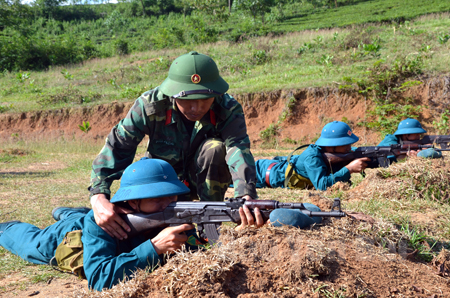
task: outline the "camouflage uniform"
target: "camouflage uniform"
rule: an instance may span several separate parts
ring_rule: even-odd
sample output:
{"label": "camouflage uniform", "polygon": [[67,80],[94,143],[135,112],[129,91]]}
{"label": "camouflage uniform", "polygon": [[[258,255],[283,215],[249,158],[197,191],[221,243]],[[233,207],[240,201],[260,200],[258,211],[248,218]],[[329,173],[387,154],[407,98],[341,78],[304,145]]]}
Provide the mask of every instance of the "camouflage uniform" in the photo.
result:
{"label": "camouflage uniform", "polygon": [[210,110],[201,120],[196,122],[191,137],[186,129],[173,98],[165,95],[157,88],[144,93],[135,103],[125,118],[116,125],[107,137],[105,145],[93,163],[90,191],[92,195],[100,193],[110,195],[110,186],[114,180],[120,179],[124,169],[133,162],[138,144],[148,135],[147,155],[167,161],[173,166],[180,180],[184,180],[191,190],[191,199],[198,197],[202,200],[217,201],[223,200],[226,191],[232,179],[235,190],[235,197],[240,197],[246,195],[256,198],[256,173],[254,160],[250,150],[250,143],[246,128],[242,107],[235,99],[226,93],[215,98]]}

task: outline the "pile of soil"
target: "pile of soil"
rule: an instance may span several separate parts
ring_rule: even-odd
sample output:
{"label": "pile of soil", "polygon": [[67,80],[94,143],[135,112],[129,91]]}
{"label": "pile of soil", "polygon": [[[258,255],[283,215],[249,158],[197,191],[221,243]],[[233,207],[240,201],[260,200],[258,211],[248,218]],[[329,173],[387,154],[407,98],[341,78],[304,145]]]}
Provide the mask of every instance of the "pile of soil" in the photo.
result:
{"label": "pile of soil", "polygon": [[[448,271],[450,252],[443,250],[432,266],[428,266],[414,259],[410,251],[401,251],[400,243],[404,235],[393,226],[380,222],[373,225],[346,218],[329,220],[324,224],[315,226],[308,230],[285,227],[280,228],[266,227],[257,230],[251,229],[237,232],[230,228],[226,229],[221,237],[222,245],[206,251],[194,252],[182,252],[174,256],[162,267],[151,274],[140,271],[135,278],[129,282],[119,284],[115,288],[99,293],[76,290],[73,297],[193,297],[373,297],[450,297],[450,288]],[[391,243],[389,250],[382,247],[382,243]]]}

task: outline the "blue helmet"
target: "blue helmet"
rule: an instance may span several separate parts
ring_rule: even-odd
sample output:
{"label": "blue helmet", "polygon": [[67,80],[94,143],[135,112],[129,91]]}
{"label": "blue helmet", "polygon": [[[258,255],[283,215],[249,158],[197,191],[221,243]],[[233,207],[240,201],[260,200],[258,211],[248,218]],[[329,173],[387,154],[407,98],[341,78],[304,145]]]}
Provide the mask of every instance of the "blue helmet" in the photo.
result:
{"label": "blue helmet", "polygon": [[119,189],[112,198],[110,202],[113,203],[124,201],[140,199],[154,198],[185,194],[190,192],[189,188],[179,180],[175,171],[171,165],[165,161],[157,159],[151,159],[147,157],[143,157],[143,158],[127,167],[122,176]]}
{"label": "blue helmet", "polygon": [[320,138],[315,142],[316,145],[321,146],[329,146],[327,147],[336,146],[342,146],[352,144],[358,141],[360,139],[355,135],[354,135],[350,127],[346,123],[339,121],[334,121],[325,125],[322,130]]}
{"label": "blue helmet", "polygon": [[409,118],[407,118],[399,123],[397,131],[394,134],[394,136],[409,134],[426,133],[426,130],[423,129],[419,121],[415,119]]}

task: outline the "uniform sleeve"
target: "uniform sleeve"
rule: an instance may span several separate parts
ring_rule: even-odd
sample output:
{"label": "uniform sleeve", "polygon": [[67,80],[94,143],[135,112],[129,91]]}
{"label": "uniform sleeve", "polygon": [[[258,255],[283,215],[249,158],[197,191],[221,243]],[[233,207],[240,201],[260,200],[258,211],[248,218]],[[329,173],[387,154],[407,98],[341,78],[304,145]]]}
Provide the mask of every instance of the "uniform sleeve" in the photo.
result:
{"label": "uniform sleeve", "polygon": [[349,181],[351,177],[350,172],[346,167],[341,168],[338,172],[327,175],[327,168],[322,158],[312,155],[307,157],[304,161],[304,167],[308,177],[313,184],[316,189],[321,190],[325,190],[334,184],[339,181]]}
{"label": "uniform sleeve", "polygon": [[83,265],[85,274],[88,281],[89,288],[99,291],[105,288],[110,288],[124,279],[131,276],[137,269],[143,269],[148,267],[153,270],[159,266],[161,261],[149,239],[143,242],[135,241],[136,246],[129,253],[122,253],[116,256],[116,252],[117,246],[116,241],[100,228],[94,221],[93,213],[86,216],[85,224],[82,238],[84,251],[83,254]]}
{"label": "uniform sleeve", "polygon": [[[379,146],[387,146],[399,144],[399,140],[396,136],[388,134],[378,145]],[[387,158],[391,164],[392,163],[397,162],[397,160],[396,156],[392,155],[391,156],[387,156]],[[378,166],[378,161],[377,164]]]}
{"label": "uniform sleeve", "polygon": [[250,150],[250,140],[247,132],[245,119],[242,107],[237,101],[227,94],[226,96],[231,99],[227,102],[234,102],[234,104],[227,107],[231,113],[229,115],[225,120],[221,131],[221,135],[224,141],[226,148],[226,161],[229,167],[232,178],[235,191],[235,197],[241,197],[245,195],[249,195],[253,198],[257,198],[256,189],[256,170],[254,158]]}
{"label": "uniform sleeve", "polygon": [[110,194],[110,187],[113,181],[120,179],[125,168],[133,162],[137,147],[144,137],[148,133],[147,122],[147,117],[144,106],[143,99],[139,97],[124,119],[119,122],[115,127],[113,127],[107,138],[104,146],[94,161],[92,166],[90,191],[92,195],[100,193]]}
{"label": "uniform sleeve", "polygon": [[388,134],[378,145],[379,146],[388,146],[392,145],[399,144],[399,141],[397,137],[393,135]]}

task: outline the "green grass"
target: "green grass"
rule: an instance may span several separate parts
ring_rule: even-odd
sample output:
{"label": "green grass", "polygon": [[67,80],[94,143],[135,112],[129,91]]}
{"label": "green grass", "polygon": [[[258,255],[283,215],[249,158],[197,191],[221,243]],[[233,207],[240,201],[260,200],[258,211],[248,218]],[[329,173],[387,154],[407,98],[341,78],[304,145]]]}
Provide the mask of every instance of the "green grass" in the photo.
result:
{"label": "green grass", "polygon": [[[81,65],[55,67],[43,72],[27,71],[26,79],[19,80],[17,75],[25,72],[0,73],[0,93],[3,97],[0,112],[14,113],[68,107],[85,107],[113,101],[133,101],[144,91],[159,85],[167,75],[169,65],[174,58],[192,49],[210,55],[217,63],[222,75],[230,85],[229,93],[233,95],[254,92],[329,86],[334,88],[345,84],[342,77],[351,77],[356,80],[366,78],[367,69],[379,60],[390,67],[396,59],[414,59],[420,55],[423,60],[422,72],[431,76],[447,73],[450,65],[449,42],[440,44],[437,37],[448,30],[450,23],[449,14],[424,16],[403,24],[367,24],[341,29],[312,30],[286,34],[279,36],[251,38],[240,43],[221,42],[177,49],[144,52],[122,57],[91,60]],[[379,44],[379,51],[364,53],[361,44]],[[263,51],[268,58],[262,65],[255,60],[256,51]],[[67,74],[74,77],[68,81]],[[334,57],[326,64],[327,58]]]}

